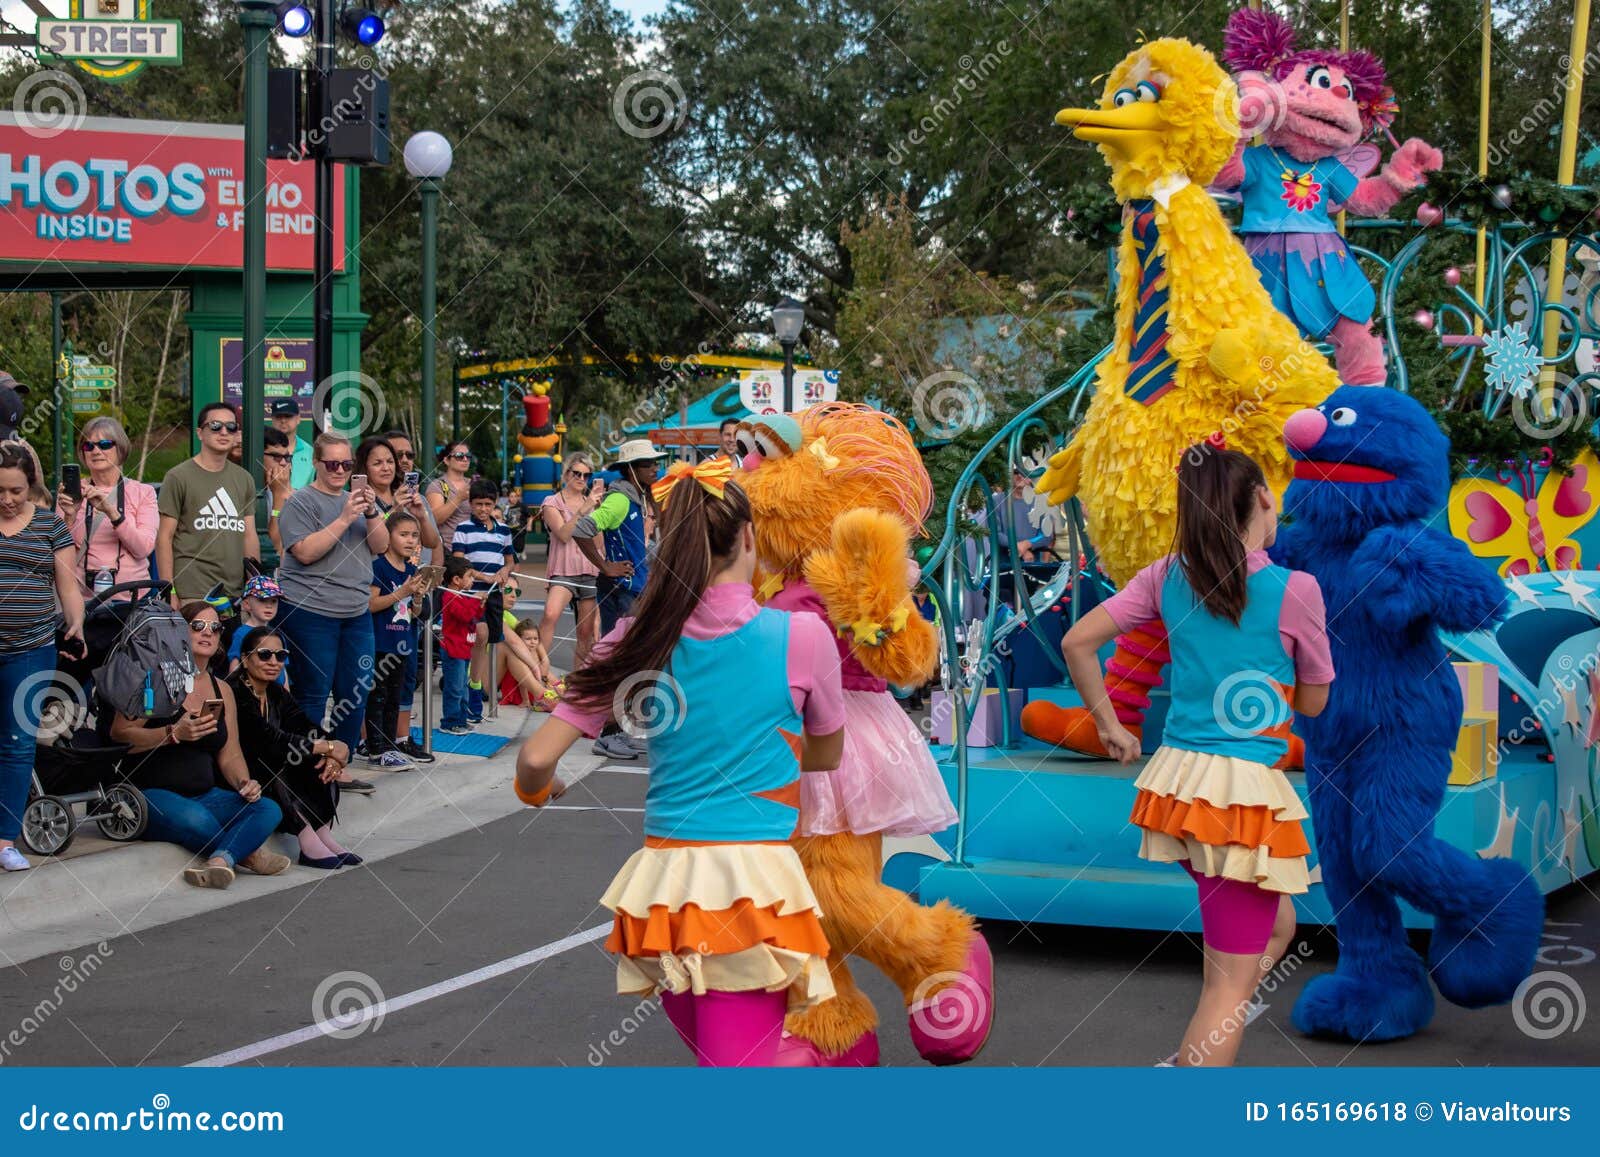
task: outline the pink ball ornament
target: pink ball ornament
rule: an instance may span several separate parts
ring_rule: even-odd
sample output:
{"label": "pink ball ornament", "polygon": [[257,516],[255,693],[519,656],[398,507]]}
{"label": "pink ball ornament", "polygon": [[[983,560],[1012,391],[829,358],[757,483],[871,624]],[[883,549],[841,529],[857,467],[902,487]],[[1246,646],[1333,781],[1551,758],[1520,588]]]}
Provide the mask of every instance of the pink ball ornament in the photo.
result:
{"label": "pink ball ornament", "polygon": [[1420,327],[1426,330],[1431,330],[1434,328],[1435,318],[1432,311],[1425,309],[1419,309],[1412,316],[1415,323]]}
{"label": "pink ball ornament", "polygon": [[1444,271],[1443,278],[1446,285],[1453,288],[1460,285],[1462,278],[1461,269],[1451,266]]}
{"label": "pink ball ornament", "polygon": [[1424,227],[1433,227],[1442,223],[1445,218],[1444,212],[1430,203],[1424,202],[1418,206],[1415,214],[1417,222]]}

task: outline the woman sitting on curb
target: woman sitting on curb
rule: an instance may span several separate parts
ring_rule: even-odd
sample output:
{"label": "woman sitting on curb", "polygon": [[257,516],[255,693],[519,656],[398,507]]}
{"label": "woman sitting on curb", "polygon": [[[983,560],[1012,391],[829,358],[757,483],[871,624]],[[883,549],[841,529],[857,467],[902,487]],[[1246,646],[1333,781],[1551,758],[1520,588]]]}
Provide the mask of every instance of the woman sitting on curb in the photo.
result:
{"label": "woman sitting on curb", "polygon": [[344,743],[328,737],[307,718],[294,699],[278,682],[288,656],[282,638],[269,626],[248,630],[240,646],[241,666],[228,680],[237,694],[240,737],[251,771],[283,813],[279,828],[296,836],[300,846],[299,864],[324,870],[360,864],[363,858],[342,848],[332,837],[331,826],[336,818],[339,792],[336,781],[350,754]]}
{"label": "woman sitting on curb", "polygon": [[231,688],[208,671],[220,643],[222,626],[216,610],[206,602],[185,603],[180,612],[188,624],[196,677],[194,687],[175,716],[137,719],[117,714],[109,725],[111,738],[132,748],[122,764],[124,776],[144,793],[150,814],[144,840],[177,843],[206,861],[184,869],[184,880],[197,887],[226,888],[234,881],[236,865],[259,875],[274,875],[289,867],[289,858],[264,846],[283,816],[278,804],[264,797],[262,785],[251,778],[239,744],[237,707]]}

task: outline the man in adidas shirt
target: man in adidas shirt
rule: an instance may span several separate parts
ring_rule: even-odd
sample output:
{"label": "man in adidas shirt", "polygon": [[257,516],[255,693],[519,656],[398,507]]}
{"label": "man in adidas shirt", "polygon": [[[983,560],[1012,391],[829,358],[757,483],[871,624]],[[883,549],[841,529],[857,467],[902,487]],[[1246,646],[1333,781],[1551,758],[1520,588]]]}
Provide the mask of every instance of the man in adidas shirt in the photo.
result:
{"label": "man in adidas shirt", "polygon": [[158,505],[160,518],[155,552],[161,577],[172,581],[174,605],[206,597],[216,587],[229,596],[238,597],[245,583],[245,559],[260,560],[254,513],[255,486],[249,473],[229,461],[229,453],[240,433],[238,414],[228,403],[216,402],[202,407],[197,422],[199,453],[169,470],[163,480]]}

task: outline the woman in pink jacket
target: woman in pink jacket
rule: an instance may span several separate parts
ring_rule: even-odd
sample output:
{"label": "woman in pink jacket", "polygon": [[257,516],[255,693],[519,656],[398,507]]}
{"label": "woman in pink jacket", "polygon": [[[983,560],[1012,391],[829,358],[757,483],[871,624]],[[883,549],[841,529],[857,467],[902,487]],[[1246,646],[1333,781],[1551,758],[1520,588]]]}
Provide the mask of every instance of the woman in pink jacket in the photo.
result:
{"label": "woman in pink jacket", "polygon": [[57,499],[57,512],[70,528],[77,551],[76,574],[86,598],[115,584],[148,579],[158,526],[157,494],[153,486],[124,476],[121,469],[130,451],[130,441],[122,425],[114,418],[101,416],[90,420],[83,428],[77,448],[82,466],[81,499],[68,496],[63,488]]}

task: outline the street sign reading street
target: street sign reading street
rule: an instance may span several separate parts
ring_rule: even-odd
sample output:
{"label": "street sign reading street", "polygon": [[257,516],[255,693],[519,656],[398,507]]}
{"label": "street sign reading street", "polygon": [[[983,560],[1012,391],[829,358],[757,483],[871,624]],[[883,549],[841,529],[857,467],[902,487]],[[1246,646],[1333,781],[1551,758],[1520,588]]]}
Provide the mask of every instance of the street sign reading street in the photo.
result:
{"label": "street sign reading street", "polygon": [[176,21],[121,21],[86,19],[82,20],[39,20],[37,30],[39,52],[65,59],[140,61],[148,63],[182,64],[182,24]]}
{"label": "street sign reading street", "polygon": [[98,414],[103,410],[103,403],[99,401],[83,401],[75,399],[72,404],[72,411],[76,414]]}
{"label": "street sign reading street", "polygon": [[106,365],[80,364],[74,364],[73,369],[74,378],[106,378],[113,377],[115,373],[114,367]]}

